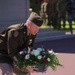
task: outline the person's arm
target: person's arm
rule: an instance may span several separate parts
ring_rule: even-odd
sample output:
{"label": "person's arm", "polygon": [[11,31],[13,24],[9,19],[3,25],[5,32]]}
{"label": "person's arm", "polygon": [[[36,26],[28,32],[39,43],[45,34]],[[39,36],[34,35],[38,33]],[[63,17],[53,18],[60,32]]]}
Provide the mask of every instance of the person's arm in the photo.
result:
{"label": "person's arm", "polygon": [[17,75],[24,75],[23,72],[15,67],[13,67],[13,73],[15,73]]}
{"label": "person's arm", "polygon": [[[15,56],[17,52],[18,42],[19,41],[18,36],[19,35],[17,31],[17,34],[15,29],[11,29],[8,31],[7,32],[6,36],[7,34],[7,49],[9,57],[14,61],[17,62],[17,58]],[[24,75],[23,72],[14,66],[11,68],[13,68],[13,72],[17,75]]]}
{"label": "person's arm", "polygon": [[13,67],[13,72],[17,75],[23,75],[33,73],[34,71],[37,72],[35,71],[39,69],[35,68],[30,67],[32,66],[27,66],[24,71],[22,71],[15,67]]}
{"label": "person's arm", "polygon": [[9,57],[13,60],[16,54],[17,54],[17,50],[19,38],[18,36],[19,34],[16,30],[12,29],[8,31],[7,34],[7,49]]}

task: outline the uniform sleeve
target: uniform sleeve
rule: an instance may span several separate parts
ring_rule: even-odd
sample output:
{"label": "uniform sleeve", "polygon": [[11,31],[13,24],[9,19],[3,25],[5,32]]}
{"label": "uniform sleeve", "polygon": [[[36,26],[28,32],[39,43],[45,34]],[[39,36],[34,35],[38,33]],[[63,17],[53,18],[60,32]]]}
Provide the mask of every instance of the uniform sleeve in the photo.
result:
{"label": "uniform sleeve", "polygon": [[13,28],[12,30],[9,30],[7,34],[7,47],[8,53],[10,57],[14,57],[17,51],[18,45],[18,31],[16,35],[16,32]]}

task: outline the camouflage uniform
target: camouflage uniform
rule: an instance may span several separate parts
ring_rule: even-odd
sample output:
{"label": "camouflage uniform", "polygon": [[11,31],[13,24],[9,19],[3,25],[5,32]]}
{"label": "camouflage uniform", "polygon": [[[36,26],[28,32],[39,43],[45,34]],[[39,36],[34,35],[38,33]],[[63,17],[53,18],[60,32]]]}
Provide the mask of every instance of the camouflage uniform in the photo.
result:
{"label": "camouflage uniform", "polygon": [[41,8],[40,15],[42,18],[44,23],[42,24],[47,24],[47,15],[46,10],[47,2],[43,2],[41,5]]}

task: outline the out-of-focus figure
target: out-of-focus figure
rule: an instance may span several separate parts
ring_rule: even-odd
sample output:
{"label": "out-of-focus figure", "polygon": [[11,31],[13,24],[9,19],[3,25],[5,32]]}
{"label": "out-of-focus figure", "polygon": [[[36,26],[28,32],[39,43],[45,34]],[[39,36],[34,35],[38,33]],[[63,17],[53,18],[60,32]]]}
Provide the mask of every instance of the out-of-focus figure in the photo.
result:
{"label": "out-of-focus figure", "polygon": [[75,21],[75,1],[73,0],[68,0],[66,3],[66,8],[68,15],[69,29],[70,27],[71,35],[73,33],[72,22],[73,21]]}
{"label": "out-of-focus figure", "polygon": [[[66,1],[64,0],[58,0],[57,5],[58,17],[58,30],[59,28],[60,30],[62,25],[64,29],[65,29],[66,21],[66,8],[65,10],[66,5]],[[63,21],[63,26],[61,23],[61,21]]]}
{"label": "out-of-focus figure", "polygon": [[43,19],[43,24],[47,24],[47,15],[46,10],[47,4],[47,0],[43,0],[42,4],[41,5],[40,15]]}

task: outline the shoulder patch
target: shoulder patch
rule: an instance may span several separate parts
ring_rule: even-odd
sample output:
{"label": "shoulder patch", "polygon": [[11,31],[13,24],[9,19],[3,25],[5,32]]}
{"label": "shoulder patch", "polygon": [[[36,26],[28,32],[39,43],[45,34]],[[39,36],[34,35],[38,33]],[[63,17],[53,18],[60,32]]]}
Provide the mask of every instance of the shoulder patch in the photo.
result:
{"label": "shoulder patch", "polygon": [[19,33],[18,31],[14,31],[13,34],[14,37],[18,37]]}

